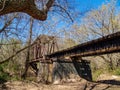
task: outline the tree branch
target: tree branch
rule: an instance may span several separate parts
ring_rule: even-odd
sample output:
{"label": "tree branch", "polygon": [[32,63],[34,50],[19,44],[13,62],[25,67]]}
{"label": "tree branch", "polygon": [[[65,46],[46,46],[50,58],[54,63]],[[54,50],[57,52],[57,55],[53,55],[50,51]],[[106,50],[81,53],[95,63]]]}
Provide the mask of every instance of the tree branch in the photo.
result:
{"label": "tree branch", "polygon": [[[49,10],[52,6],[54,2],[54,0],[48,0],[47,4],[46,5],[45,4],[46,8],[42,7],[44,8],[41,10],[38,9],[35,4],[35,0],[5,0],[7,1],[1,0],[0,8],[2,9],[0,12],[0,16],[3,15],[15,12],[23,12],[28,14],[34,18],[40,20],[44,21],[45,19],[46,21],[47,15],[47,14]],[[4,9],[3,6],[4,2],[5,4]]]}
{"label": "tree branch", "polygon": [[14,54],[6,59],[0,62],[0,64],[2,64],[10,60],[11,60],[11,58],[15,57],[15,56],[24,50],[34,45],[35,43],[32,44],[23,48],[19,50]]}

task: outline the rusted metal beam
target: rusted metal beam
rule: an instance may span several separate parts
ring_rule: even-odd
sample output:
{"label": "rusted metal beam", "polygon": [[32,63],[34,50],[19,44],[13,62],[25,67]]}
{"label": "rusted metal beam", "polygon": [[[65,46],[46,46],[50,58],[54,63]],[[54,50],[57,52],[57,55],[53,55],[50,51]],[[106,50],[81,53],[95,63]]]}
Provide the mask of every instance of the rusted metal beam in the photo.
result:
{"label": "rusted metal beam", "polygon": [[36,59],[32,60],[28,63],[32,64],[30,63],[39,63],[37,62],[44,63],[53,63],[52,60],[48,60],[41,58]]}
{"label": "rusted metal beam", "polygon": [[[46,60],[41,58],[42,59],[39,59],[33,60],[29,62],[30,64],[33,63],[40,63],[38,62],[43,63],[48,63],[52,64],[53,62],[64,63],[72,63],[74,62],[70,59],[65,59],[61,60],[63,59],[59,60],[58,59],[54,60],[50,59]],[[81,63],[81,60],[77,60],[78,63]]]}
{"label": "rusted metal beam", "polygon": [[50,54],[46,56],[50,58],[54,58],[58,57],[57,58],[65,56],[72,56],[70,57],[79,56],[83,57],[88,56],[93,56],[97,55],[106,54],[118,52],[120,52],[120,32],[116,32],[118,33],[111,34],[98,39],[86,42],[87,43],[80,44],[76,46],[66,49],[56,52],[55,52],[51,54]]}

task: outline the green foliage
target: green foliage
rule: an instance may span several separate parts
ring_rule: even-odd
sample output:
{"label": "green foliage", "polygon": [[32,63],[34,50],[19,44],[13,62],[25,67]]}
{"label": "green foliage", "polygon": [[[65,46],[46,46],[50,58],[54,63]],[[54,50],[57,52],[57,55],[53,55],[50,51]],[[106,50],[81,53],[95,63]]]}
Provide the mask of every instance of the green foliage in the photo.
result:
{"label": "green foliage", "polygon": [[120,75],[120,68],[116,68],[118,69],[113,70],[113,74],[118,75]]}
{"label": "green foliage", "polygon": [[9,73],[5,72],[4,73],[3,67],[4,66],[0,65],[0,83],[6,82],[6,81],[10,79]]}
{"label": "green foliage", "polygon": [[99,70],[94,70],[96,71],[92,72],[93,78],[92,76],[93,80],[94,81],[98,80],[97,79],[100,75],[101,73],[102,75],[103,71],[102,69],[97,69]]}
{"label": "green foliage", "polygon": [[4,72],[5,73],[0,73],[0,80],[5,80],[6,81],[10,79],[9,74]]}
{"label": "green foliage", "polygon": [[[19,55],[14,56],[16,57],[10,58],[10,60],[8,62],[4,63],[1,65],[0,66],[0,80],[2,81],[3,80],[7,80],[5,81],[10,80],[16,80],[20,79],[19,76],[20,78],[21,64],[22,60],[21,62],[21,56]],[[4,40],[4,42],[1,42],[7,45],[2,45],[1,48],[0,61],[3,61],[7,59],[5,58],[8,58],[12,55],[16,53],[17,51],[21,49],[22,45],[20,40],[14,38],[10,38],[7,42],[7,40]]]}
{"label": "green foliage", "polygon": [[120,75],[120,68],[117,68],[113,70],[108,70],[107,68],[105,69],[101,69],[103,68],[95,70],[92,72],[93,77],[93,81],[96,81],[98,77],[102,74],[106,73],[112,75]]}
{"label": "green foliage", "polygon": [[[11,80],[15,81],[16,80],[20,80],[20,76],[18,75],[17,74],[20,69],[18,64],[17,63],[15,64],[16,63],[7,62],[5,63],[0,65],[0,83],[7,82],[5,81]],[[13,75],[9,75],[12,73],[13,71]],[[12,65],[10,65],[11,63]],[[13,64],[14,64],[15,65],[13,65]],[[15,74],[15,75],[14,76],[14,74]]]}
{"label": "green foliage", "polygon": [[12,77],[9,79],[13,81],[21,80],[22,79],[18,76],[16,75]]}

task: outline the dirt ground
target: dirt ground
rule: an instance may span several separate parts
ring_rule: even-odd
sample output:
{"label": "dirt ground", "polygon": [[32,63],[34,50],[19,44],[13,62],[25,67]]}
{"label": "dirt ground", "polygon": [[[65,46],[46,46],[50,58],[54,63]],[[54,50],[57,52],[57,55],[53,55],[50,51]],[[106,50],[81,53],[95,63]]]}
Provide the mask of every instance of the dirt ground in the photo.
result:
{"label": "dirt ground", "polygon": [[[79,81],[62,82],[60,83],[54,84],[56,83],[52,84],[51,84],[45,85],[47,84],[38,83],[27,81],[13,81],[7,82],[3,84],[0,85],[0,90],[120,90],[120,77],[118,78],[115,76],[103,75],[102,74],[100,78],[99,76],[99,80],[95,82],[90,82],[83,79],[82,79]],[[106,76],[106,80],[105,78]]]}
{"label": "dirt ground", "polygon": [[0,90],[120,90],[120,82],[118,86],[117,84],[115,85],[100,83],[88,82],[84,81],[78,82],[66,83],[54,85],[52,84],[47,85],[33,82],[27,82],[16,81],[12,82],[8,82],[2,85],[1,86]]}

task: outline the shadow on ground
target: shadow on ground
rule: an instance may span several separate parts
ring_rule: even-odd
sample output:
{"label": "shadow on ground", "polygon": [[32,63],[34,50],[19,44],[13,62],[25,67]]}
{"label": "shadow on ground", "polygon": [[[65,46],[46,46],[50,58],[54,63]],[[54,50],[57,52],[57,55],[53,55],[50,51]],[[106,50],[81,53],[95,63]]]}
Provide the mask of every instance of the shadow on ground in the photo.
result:
{"label": "shadow on ground", "polygon": [[112,79],[113,80],[102,80],[96,82],[98,83],[108,84],[115,85],[120,85],[120,81]]}
{"label": "shadow on ground", "polygon": [[112,79],[113,80],[102,80],[94,82],[89,82],[87,85],[84,90],[109,90],[107,89],[112,90],[120,90],[120,81]]}

